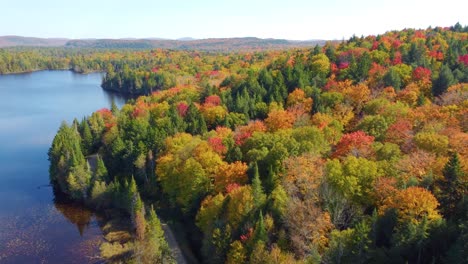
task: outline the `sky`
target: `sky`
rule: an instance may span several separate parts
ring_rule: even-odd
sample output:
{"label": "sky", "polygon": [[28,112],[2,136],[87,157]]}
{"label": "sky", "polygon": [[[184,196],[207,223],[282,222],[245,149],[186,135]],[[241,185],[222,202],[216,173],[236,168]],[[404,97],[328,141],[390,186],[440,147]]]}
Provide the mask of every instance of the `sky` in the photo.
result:
{"label": "sky", "polygon": [[243,37],[276,38],[299,40],[322,39],[346,39],[354,34],[358,36],[382,34],[390,30],[400,30],[406,28],[423,28],[439,26],[450,26],[458,22],[468,26],[468,0],[337,0],[223,0],[194,0],[190,1],[174,0],[35,0],[0,0],[0,35],[16,35],[34,37],[87,38],[162,38],[175,39],[184,37],[201,38]]}

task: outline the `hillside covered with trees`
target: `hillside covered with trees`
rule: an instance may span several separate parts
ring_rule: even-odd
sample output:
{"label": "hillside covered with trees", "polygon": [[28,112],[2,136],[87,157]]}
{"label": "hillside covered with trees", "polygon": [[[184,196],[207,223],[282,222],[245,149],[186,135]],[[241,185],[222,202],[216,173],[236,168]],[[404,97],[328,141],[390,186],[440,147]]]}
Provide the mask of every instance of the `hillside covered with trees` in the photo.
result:
{"label": "hillside covered with trees", "polygon": [[[155,209],[167,218],[180,222],[194,252],[203,263],[467,263],[468,255],[468,51],[468,28],[458,24],[453,27],[395,31],[376,36],[354,37],[340,43],[330,43],[310,49],[292,49],[280,51],[242,52],[225,54],[167,50],[104,52],[82,57],[85,65],[100,60],[99,67],[107,71],[103,88],[134,94],[145,94],[121,108],[102,109],[79,121],[62,125],[49,151],[51,182],[62,192],[99,210],[110,208],[121,210],[131,219],[134,229],[133,239],[138,247],[147,253],[142,261],[163,261],[165,249]],[[89,157],[95,153],[97,166],[89,166]]]}

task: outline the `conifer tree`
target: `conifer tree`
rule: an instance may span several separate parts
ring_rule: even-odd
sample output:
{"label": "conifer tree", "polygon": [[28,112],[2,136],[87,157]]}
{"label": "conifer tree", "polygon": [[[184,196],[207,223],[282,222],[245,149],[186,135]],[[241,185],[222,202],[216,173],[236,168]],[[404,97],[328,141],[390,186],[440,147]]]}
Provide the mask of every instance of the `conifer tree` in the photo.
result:
{"label": "conifer tree", "polygon": [[103,160],[98,154],[97,156],[96,163],[96,167],[95,174],[94,176],[95,180],[103,181],[105,182],[109,180],[108,177],[108,172]]}
{"label": "conifer tree", "polygon": [[447,65],[443,65],[441,69],[438,77],[433,83],[432,91],[434,96],[438,96],[442,94],[446,91],[448,87],[454,84],[455,84],[455,79],[451,70]]}
{"label": "conifer tree", "polygon": [[260,208],[263,204],[266,198],[266,196],[263,189],[259,174],[258,167],[257,163],[254,163],[254,167],[253,168],[254,172],[254,176],[252,180],[252,190],[254,202],[254,204],[256,208]]}
{"label": "conifer tree", "polygon": [[440,188],[441,190],[439,198],[444,214],[448,217],[452,216],[455,212],[458,204],[468,193],[468,184],[464,178],[464,174],[461,168],[461,165],[458,153],[453,153],[445,166],[443,171],[444,179],[440,183]]}
{"label": "conifer tree", "polygon": [[268,239],[268,238],[264,221],[262,211],[260,211],[258,220],[255,227],[254,237],[254,243],[266,243]]}
{"label": "conifer tree", "polygon": [[93,150],[93,144],[94,140],[92,135],[91,130],[88,123],[86,119],[83,119],[82,124],[81,122],[82,132],[82,149],[85,154],[91,154]]}
{"label": "conifer tree", "polygon": [[151,263],[165,263],[164,261],[170,259],[170,250],[165,238],[161,223],[154,209],[151,205],[148,216],[147,221],[145,238],[144,259]]}

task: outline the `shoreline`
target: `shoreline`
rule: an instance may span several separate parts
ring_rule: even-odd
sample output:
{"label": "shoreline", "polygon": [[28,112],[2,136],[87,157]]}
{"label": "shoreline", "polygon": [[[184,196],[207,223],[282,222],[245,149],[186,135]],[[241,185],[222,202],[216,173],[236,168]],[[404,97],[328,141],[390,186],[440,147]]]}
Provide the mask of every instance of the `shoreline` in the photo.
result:
{"label": "shoreline", "polygon": [[82,74],[84,75],[94,73],[105,73],[105,71],[96,70],[92,71],[81,72],[73,70],[73,68],[64,68],[62,69],[37,69],[25,71],[11,72],[4,73],[0,73],[0,76],[5,75],[16,75],[27,74],[44,71],[70,71],[77,74]]}

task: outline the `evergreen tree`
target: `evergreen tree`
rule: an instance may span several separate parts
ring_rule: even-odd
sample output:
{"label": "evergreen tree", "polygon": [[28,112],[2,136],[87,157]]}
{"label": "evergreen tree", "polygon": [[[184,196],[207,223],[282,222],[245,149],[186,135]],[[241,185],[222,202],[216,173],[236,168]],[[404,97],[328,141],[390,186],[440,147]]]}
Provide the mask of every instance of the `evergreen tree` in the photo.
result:
{"label": "evergreen tree", "polygon": [[184,123],[184,119],[180,116],[176,109],[175,105],[171,105],[171,106],[169,109],[168,116],[170,119],[170,124],[167,125],[169,125],[173,128],[171,129],[168,128],[167,131],[170,131],[172,135],[173,134],[184,132],[186,129],[186,124]]}
{"label": "evergreen tree", "polygon": [[255,226],[255,231],[253,235],[253,238],[254,244],[261,243],[265,243],[268,241],[268,237],[265,225],[262,211],[260,211],[259,214],[259,218]]}
{"label": "evergreen tree", "polygon": [[460,202],[466,196],[468,192],[468,183],[464,178],[464,174],[461,165],[458,153],[453,153],[445,166],[443,171],[444,179],[440,183],[440,188],[441,190],[439,198],[440,203],[444,213],[447,217],[453,216],[456,211],[457,206]]}
{"label": "evergreen tree", "polygon": [[118,115],[120,111],[114,100],[112,100],[111,105],[111,111],[114,116],[118,116]]}
{"label": "evergreen tree", "polygon": [[142,201],[139,193],[137,192],[133,199],[132,217],[132,221],[134,225],[136,231],[136,235],[137,239],[141,241],[145,239],[146,223],[145,216],[144,218],[145,212],[144,205]]}
{"label": "evergreen tree", "polygon": [[441,69],[438,77],[433,83],[432,92],[434,96],[438,96],[442,94],[446,91],[448,87],[454,84],[455,84],[455,79],[452,72],[448,66],[447,65],[443,65]]}
{"label": "evergreen tree", "polygon": [[[64,121],[58,131],[52,143],[52,145],[48,152],[48,156],[50,163],[49,171],[50,175],[50,179],[52,183],[57,183],[60,190],[66,193],[70,190],[69,185],[70,181],[76,187],[75,182],[79,180],[75,177],[84,178],[80,181],[84,183],[87,177],[85,167],[87,164],[81,149],[81,139],[78,132],[74,127],[69,127]],[[69,177],[71,173],[73,177]]]}
{"label": "evergreen tree", "polygon": [[335,47],[331,43],[327,43],[327,46],[325,52],[326,56],[331,60],[329,61],[335,63],[336,61],[337,60]]}
{"label": "evergreen tree", "polygon": [[153,206],[151,206],[147,220],[145,239],[145,246],[143,252],[143,262],[152,263],[165,263],[171,259],[170,250],[168,245],[165,239],[164,234],[161,223],[155,212]]}
{"label": "evergreen tree", "polygon": [[361,81],[366,79],[368,76],[368,74],[372,64],[372,61],[369,53],[365,51],[359,60],[359,61],[357,65],[357,68],[355,72],[355,76],[354,76],[357,81]]}
{"label": "evergreen tree", "polygon": [[91,130],[88,123],[86,119],[83,119],[81,126],[82,126],[82,149],[84,153],[89,155],[90,154],[93,152],[93,144],[94,140],[92,135]]}
{"label": "evergreen tree", "polygon": [[100,156],[101,155],[97,155],[96,162],[96,168],[94,177],[96,181],[97,180],[106,182],[109,180],[108,177],[108,172],[103,160]]}
{"label": "evergreen tree", "polygon": [[266,198],[266,196],[264,192],[260,178],[258,167],[257,163],[254,163],[254,168],[253,166],[254,174],[252,181],[252,190],[253,194],[254,204],[256,208],[260,208],[263,204]]}
{"label": "evergreen tree", "polygon": [[321,53],[321,47],[319,45],[315,45],[314,49],[313,50],[312,55],[317,55]]}
{"label": "evergreen tree", "polygon": [[388,86],[392,86],[396,91],[400,90],[402,84],[401,79],[398,73],[394,68],[390,68],[390,69],[384,76],[383,80],[385,85]]}
{"label": "evergreen tree", "polygon": [[190,103],[189,107],[188,107],[186,115],[184,119],[187,125],[187,129],[186,131],[194,135],[197,134],[201,134],[203,130],[205,133],[207,129],[206,124],[204,120],[200,120],[203,118],[197,107],[192,103]]}
{"label": "evergreen tree", "polygon": [[138,191],[137,187],[136,182],[133,176],[132,175],[130,183],[125,182],[124,187],[125,194],[125,207],[128,213],[131,214],[135,211],[135,206],[140,206],[137,202]]}

